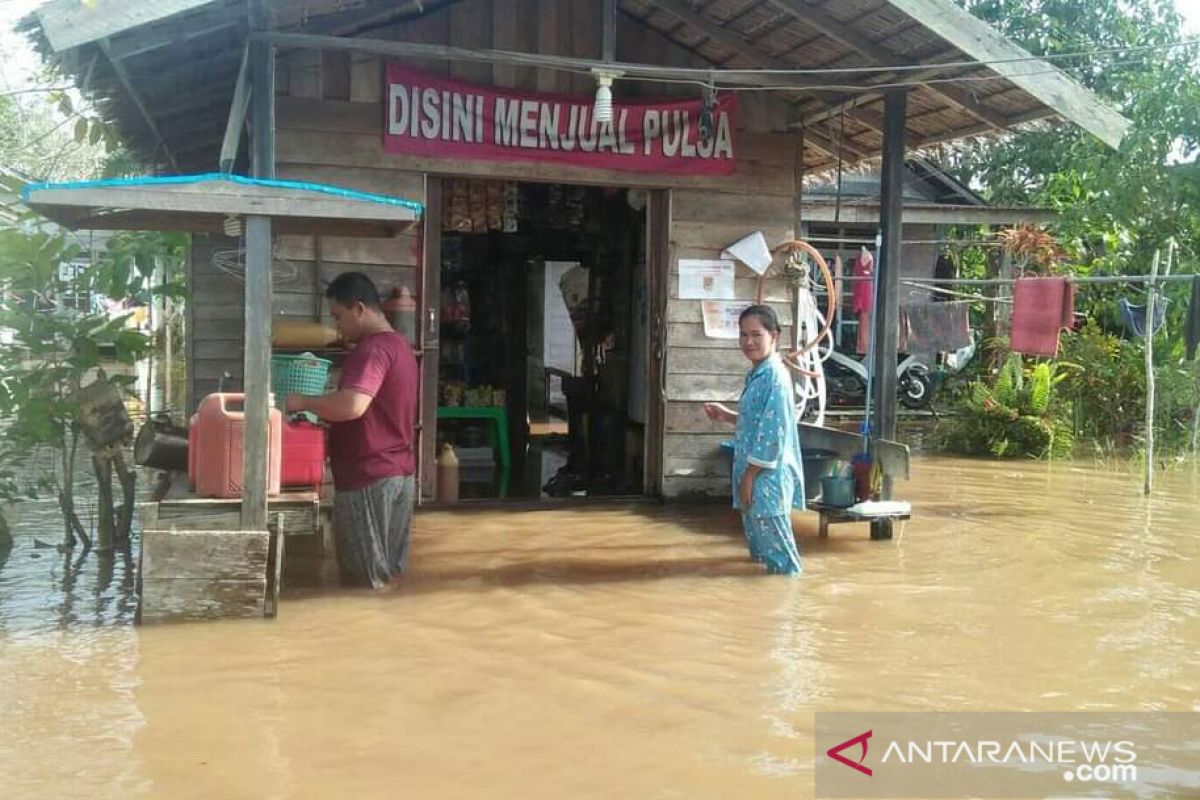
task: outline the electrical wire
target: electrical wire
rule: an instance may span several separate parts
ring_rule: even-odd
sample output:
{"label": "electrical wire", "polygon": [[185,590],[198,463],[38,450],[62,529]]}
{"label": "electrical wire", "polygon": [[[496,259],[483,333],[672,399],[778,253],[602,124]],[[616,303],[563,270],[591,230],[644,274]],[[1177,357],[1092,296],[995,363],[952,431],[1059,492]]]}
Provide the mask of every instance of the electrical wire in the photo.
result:
{"label": "electrical wire", "polygon": [[[791,75],[800,76],[834,74],[877,74],[936,69],[986,67],[992,65],[1035,62],[1051,62],[1076,58],[1086,58],[1104,55],[1140,53],[1155,53],[1200,45],[1200,37],[1157,45],[1142,45],[1100,48],[1058,54],[1036,55],[975,61],[933,62],[907,65],[881,66],[797,68],[769,68],[724,70],[728,74],[747,76],[770,75]],[[703,68],[692,68],[697,73],[704,72]]]}
{"label": "electrical wire", "polygon": [[[887,66],[838,67],[753,68],[731,69],[692,67],[671,68],[675,74],[696,76],[680,78],[659,78],[637,74],[620,79],[645,81],[678,82],[699,85],[711,85],[720,75],[743,77],[798,77],[846,74],[886,74],[947,69],[987,68],[991,65],[1022,63],[1042,63],[1099,56],[1144,53],[1148,55],[1200,45],[1200,37],[1159,45],[1141,45],[1084,50],[1061,54],[1037,55],[974,61],[936,62]],[[549,63],[528,65],[537,68],[591,76],[594,68]],[[653,68],[657,65],[616,63],[611,66],[618,71],[622,68]],[[496,54],[528,57],[529,53],[501,50],[495,50]],[[783,86],[793,91],[827,88],[820,86]],[[1049,71],[1041,70],[1027,75],[1045,74]],[[872,88],[854,84],[855,89]],[[1124,63],[1144,63],[1143,59]],[[1114,66],[1121,62],[1112,62],[1104,66]],[[887,86],[892,84],[877,84],[873,86]],[[830,84],[835,89],[840,84]],[[1058,68],[1049,72],[1063,71]],[[898,86],[915,84],[894,84]]]}
{"label": "electrical wire", "polygon": [[[727,92],[760,92],[764,91],[817,92],[825,91],[852,94],[878,91],[897,88],[909,88],[945,84],[965,84],[1003,81],[1054,74],[1071,74],[1067,69],[1054,67],[1047,69],[1008,74],[958,76],[878,83],[868,85],[837,83],[802,85],[776,84],[757,86],[749,86],[721,83],[716,71],[697,71],[710,76],[706,79],[654,77],[636,76],[633,80],[714,88]],[[1105,63],[1104,68],[1120,66],[1132,66],[1144,64],[1144,60]],[[986,67],[986,62],[978,62],[975,67]],[[741,74],[731,71],[723,71],[727,74]]]}

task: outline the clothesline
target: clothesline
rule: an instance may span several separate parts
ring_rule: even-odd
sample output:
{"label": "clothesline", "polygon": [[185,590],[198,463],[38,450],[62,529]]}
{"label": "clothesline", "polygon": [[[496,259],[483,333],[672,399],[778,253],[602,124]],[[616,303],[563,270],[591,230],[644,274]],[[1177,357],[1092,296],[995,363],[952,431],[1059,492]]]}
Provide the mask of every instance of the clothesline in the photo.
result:
{"label": "clothesline", "polygon": [[[1045,277],[1055,277],[1064,278],[1074,285],[1093,284],[1148,283],[1152,277],[1148,275],[1127,275],[1125,276],[1023,276],[1028,278]],[[932,285],[977,286],[999,286],[1013,284],[1022,277],[977,279],[965,278],[919,278],[922,282]],[[1154,279],[1156,283],[1175,281],[1191,281],[1198,276],[1192,274],[1181,274],[1177,275],[1160,275]],[[850,282],[855,281],[870,281],[872,276],[864,276],[844,275],[838,280]]]}
{"label": "clothesline", "polygon": [[983,302],[991,302],[1011,304],[1013,302],[1011,298],[993,297],[970,293],[956,291],[926,284],[914,281],[905,280],[901,282],[908,286],[950,296],[964,298],[971,300]]}
{"label": "clothesline", "polygon": [[[951,245],[974,246],[997,246],[1001,244],[999,240],[979,239],[914,239],[900,241],[904,245]],[[813,236],[809,236],[804,239],[810,243],[823,245],[832,244],[866,245],[873,247],[878,243],[874,238],[866,239]]]}

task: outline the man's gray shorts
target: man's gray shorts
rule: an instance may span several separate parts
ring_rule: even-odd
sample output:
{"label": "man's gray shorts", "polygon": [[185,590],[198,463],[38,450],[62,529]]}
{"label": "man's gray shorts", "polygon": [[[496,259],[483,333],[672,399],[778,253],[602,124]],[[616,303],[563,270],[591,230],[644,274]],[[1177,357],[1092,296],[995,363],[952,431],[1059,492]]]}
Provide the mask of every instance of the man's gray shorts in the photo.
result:
{"label": "man's gray shorts", "polygon": [[415,494],[414,476],[400,476],[383,479],[360,489],[336,492],[334,505],[333,522],[341,581],[344,586],[368,586],[380,589],[405,569],[408,557],[409,537]]}

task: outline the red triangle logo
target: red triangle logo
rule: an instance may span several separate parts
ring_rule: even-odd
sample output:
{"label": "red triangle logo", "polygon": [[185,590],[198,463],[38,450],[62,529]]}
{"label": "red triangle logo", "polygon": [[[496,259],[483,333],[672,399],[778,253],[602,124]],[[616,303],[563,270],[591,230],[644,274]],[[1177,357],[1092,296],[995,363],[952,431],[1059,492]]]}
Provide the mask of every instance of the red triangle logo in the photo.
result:
{"label": "red triangle logo", "polygon": [[[867,756],[868,748],[867,740],[872,737],[873,731],[868,731],[834,746],[827,751],[827,756],[868,776],[872,776],[874,772],[868,767],[864,766],[863,762]],[[861,746],[861,753],[856,761],[852,761],[841,753],[842,751],[857,744]]]}

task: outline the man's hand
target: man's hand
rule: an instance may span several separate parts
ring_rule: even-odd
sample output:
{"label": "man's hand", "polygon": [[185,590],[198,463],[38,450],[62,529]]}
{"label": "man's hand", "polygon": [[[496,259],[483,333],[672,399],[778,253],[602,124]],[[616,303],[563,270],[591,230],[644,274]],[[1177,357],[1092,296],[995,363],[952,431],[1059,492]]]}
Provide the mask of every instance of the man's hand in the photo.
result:
{"label": "man's hand", "polygon": [[305,396],[292,394],[285,399],[285,409],[287,413],[306,412],[314,414],[323,421],[335,423],[352,421],[361,417],[366,413],[372,401],[372,396],[348,389],[342,389],[329,394]]}

